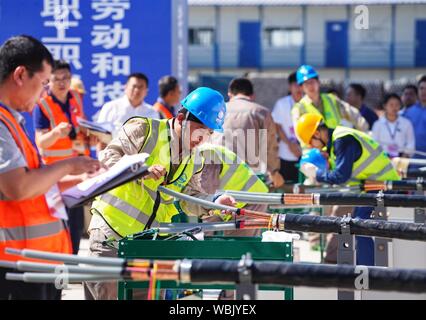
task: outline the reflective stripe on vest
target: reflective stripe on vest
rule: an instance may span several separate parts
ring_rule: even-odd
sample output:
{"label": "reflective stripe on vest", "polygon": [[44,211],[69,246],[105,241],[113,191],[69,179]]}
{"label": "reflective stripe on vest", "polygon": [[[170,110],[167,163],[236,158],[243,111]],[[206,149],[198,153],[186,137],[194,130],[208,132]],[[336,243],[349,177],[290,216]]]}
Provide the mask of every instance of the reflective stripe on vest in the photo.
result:
{"label": "reflective stripe on vest", "polygon": [[[105,202],[126,214],[139,222],[144,225],[148,222],[150,215],[150,213],[145,213],[141,211],[137,208],[127,203],[126,203],[119,198],[111,194],[107,193],[103,195],[102,194],[101,199]],[[159,225],[155,220],[152,225],[152,227],[158,227]]]}
{"label": "reflective stripe on vest", "polygon": [[48,117],[50,122],[50,125],[52,129],[56,127],[59,124],[55,122],[55,117],[49,105],[45,99],[41,99],[40,102],[43,106],[43,107],[46,111],[48,113]]}
{"label": "reflective stripe on vest", "polygon": [[60,232],[65,229],[63,222],[58,220],[50,223],[36,225],[30,226],[24,226],[9,228],[1,228],[0,233],[0,241],[12,241],[30,240],[38,238],[46,237],[54,235]]}
{"label": "reflective stripe on vest", "polygon": [[157,143],[158,142],[154,139],[150,139],[148,138],[154,131],[154,133],[159,132],[159,128],[160,124],[159,122],[152,122],[150,126],[149,132],[147,136],[148,136],[144,146],[142,146],[141,150],[138,151],[141,152],[147,153],[151,155]]}
{"label": "reflective stripe on vest", "polygon": [[333,129],[340,125],[341,120],[341,116],[336,102],[334,98],[329,94],[321,94],[321,100],[323,105],[324,111],[324,115],[315,107],[311,101],[309,102],[307,101],[308,97],[306,96],[299,101],[294,107],[299,108],[300,114],[301,115],[308,113],[312,113],[322,115],[325,123],[329,128]]}
{"label": "reflective stripe on vest", "polygon": [[[390,160],[384,152],[380,145],[369,136],[364,133],[354,129],[339,126],[334,130],[332,138],[333,142],[338,139],[348,135],[353,137],[360,143],[362,151],[360,158],[353,164],[351,179],[352,181],[356,181],[368,179],[373,180],[399,180],[400,178],[393,166]],[[332,147],[332,159],[335,159],[334,149]]]}
{"label": "reflective stripe on vest", "polygon": [[[165,179],[164,177],[158,180],[149,179],[142,180],[142,184],[134,181],[121,186],[110,191],[95,200],[92,206],[92,212],[99,213],[108,224],[118,235],[122,237],[142,231],[149,218],[153,212],[154,204],[157,197],[157,187],[163,183]],[[171,163],[168,120],[159,120],[143,118],[148,123],[149,129],[144,144],[139,152],[146,152],[151,155],[147,160],[147,165],[162,165],[169,174],[171,167]],[[188,183],[190,179],[199,167],[194,165],[194,156],[187,156],[178,167],[172,178],[165,187],[177,191],[181,192]],[[158,226],[158,223],[167,222],[171,222],[172,217],[179,213],[174,204],[174,198],[164,194],[160,194],[161,200],[157,211],[156,218],[152,226]]]}
{"label": "reflective stripe on vest", "polygon": [[70,157],[74,155],[75,155],[75,153],[73,149],[63,149],[61,150],[42,150],[42,156],[47,157]]}

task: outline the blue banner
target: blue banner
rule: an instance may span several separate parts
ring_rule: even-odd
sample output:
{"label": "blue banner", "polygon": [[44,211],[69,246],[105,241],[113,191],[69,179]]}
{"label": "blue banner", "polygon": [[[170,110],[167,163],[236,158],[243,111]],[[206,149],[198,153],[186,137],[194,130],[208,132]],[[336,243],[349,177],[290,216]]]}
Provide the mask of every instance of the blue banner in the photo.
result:
{"label": "blue banner", "polygon": [[89,118],[95,114],[104,103],[122,96],[126,77],[133,72],[144,72],[150,80],[150,88],[146,101],[151,104],[155,102],[158,92],[157,83],[161,76],[172,74],[178,78],[185,94],[187,85],[187,0],[181,0],[0,0],[0,43],[13,35],[26,34],[31,35],[41,40],[49,49],[56,59],[63,59],[71,63],[73,74],[78,76],[83,80],[87,93],[84,99],[85,111]]}

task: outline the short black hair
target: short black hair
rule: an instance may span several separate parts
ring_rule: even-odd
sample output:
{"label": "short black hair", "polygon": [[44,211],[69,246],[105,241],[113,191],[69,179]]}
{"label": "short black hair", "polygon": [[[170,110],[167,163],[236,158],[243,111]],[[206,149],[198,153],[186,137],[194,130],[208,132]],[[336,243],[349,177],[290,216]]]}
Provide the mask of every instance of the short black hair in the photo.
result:
{"label": "short black hair", "polygon": [[245,78],[234,78],[230,83],[228,89],[229,92],[234,95],[241,94],[248,96],[252,96],[254,93],[253,85],[251,81],[249,79]]}
{"label": "short black hair", "polygon": [[297,72],[293,72],[288,76],[287,81],[288,79],[288,84],[298,83],[297,82]]}
{"label": "short black hair", "polygon": [[425,75],[421,76],[421,77],[418,82],[418,85],[419,87],[422,82],[426,82],[426,75]]}
{"label": "short black hair", "polygon": [[178,80],[175,77],[171,76],[165,76],[161,78],[158,83],[159,90],[159,94],[162,98],[166,97],[169,92],[173,91],[177,88],[178,84]]}
{"label": "short black hair", "polygon": [[145,81],[147,87],[149,86],[149,82],[148,78],[145,74],[138,72],[134,73],[133,73],[129,75],[126,82],[130,82],[128,81],[132,78],[137,78],[137,79]]}
{"label": "short black hair", "polygon": [[406,85],[403,89],[403,93],[406,90],[413,90],[415,93],[417,97],[418,93],[418,89],[417,86],[412,84],[410,84]]}
{"label": "short black hair", "polygon": [[55,60],[54,63],[52,72],[59,71],[57,70],[67,69],[70,73],[71,71],[71,67],[69,63],[67,61],[63,60]]}
{"label": "short black hair", "polygon": [[178,114],[181,114],[185,116],[186,117],[187,115],[187,120],[190,121],[191,121],[202,124],[204,123],[200,120],[188,110],[187,109],[183,107],[178,112]]}
{"label": "short black hair", "polygon": [[3,83],[16,68],[20,66],[26,67],[29,71],[30,77],[34,73],[42,70],[44,61],[53,67],[53,57],[49,51],[39,40],[27,35],[21,35],[10,38],[4,42],[0,49],[0,83]]}
{"label": "short black hair", "polygon": [[399,95],[395,93],[389,93],[385,95],[383,99],[382,104],[383,108],[391,99],[397,99],[400,103],[402,106],[402,101]]}
{"label": "short black hair", "polygon": [[367,92],[364,86],[358,83],[352,83],[348,86],[351,88],[363,99],[365,99]]}

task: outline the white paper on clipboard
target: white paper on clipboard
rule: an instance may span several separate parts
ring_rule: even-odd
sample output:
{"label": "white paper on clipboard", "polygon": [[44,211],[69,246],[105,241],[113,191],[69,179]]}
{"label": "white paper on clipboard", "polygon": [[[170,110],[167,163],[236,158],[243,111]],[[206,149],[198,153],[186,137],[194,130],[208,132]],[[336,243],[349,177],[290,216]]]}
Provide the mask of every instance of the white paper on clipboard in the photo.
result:
{"label": "white paper on clipboard", "polygon": [[61,194],[75,198],[79,198],[86,197],[93,193],[97,189],[106,184],[110,181],[118,176],[125,171],[134,166],[137,166],[144,163],[149,156],[149,154],[145,153],[133,155],[126,155],[121,158],[116,164],[107,171],[95,177],[82,182],[79,184],[69,189],[66,190]]}

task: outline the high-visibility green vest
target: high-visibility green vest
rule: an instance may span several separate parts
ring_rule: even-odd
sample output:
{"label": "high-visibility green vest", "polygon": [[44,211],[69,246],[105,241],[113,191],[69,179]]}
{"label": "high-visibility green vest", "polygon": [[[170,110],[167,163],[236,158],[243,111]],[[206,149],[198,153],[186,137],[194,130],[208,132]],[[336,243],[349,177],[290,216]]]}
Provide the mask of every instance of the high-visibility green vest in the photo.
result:
{"label": "high-visibility green vest", "polygon": [[[119,235],[123,237],[143,231],[153,211],[156,198],[161,197],[155,220],[150,227],[158,227],[160,223],[169,223],[174,215],[178,215],[178,211],[174,205],[174,198],[165,194],[157,192],[158,187],[166,181],[165,187],[175,191],[181,192],[185,187],[193,175],[201,171],[203,166],[202,160],[195,157],[194,153],[185,157],[182,161],[172,177],[164,177],[158,180],[150,179],[139,181],[134,181],[116,188],[102,195],[95,200],[91,210],[93,214],[100,214],[110,227]],[[143,118],[149,125],[149,131],[145,141],[139,153],[147,153],[151,156],[147,159],[147,165],[162,165],[169,174],[171,167],[171,151],[169,139],[170,133],[170,128],[167,119],[163,120],[159,120]]]}
{"label": "high-visibility green vest", "polygon": [[390,160],[377,141],[376,141],[366,133],[350,128],[339,126],[334,130],[332,137],[332,146],[330,158],[330,163],[332,168],[335,168],[335,162],[336,156],[334,153],[334,149],[333,145],[335,140],[348,136],[352,136],[360,143],[362,150],[360,158],[354,162],[352,170],[351,182],[356,183],[356,181],[365,180],[369,180],[384,181],[389,180],[393,181],[401,179]]}
{"label": "high-visibility green vest", "polygon": [[304,96],[299,102],[295,104],[293,108],[299,110],[299,114],[302,115],[307,113],[311,113],[318,114],[322,116],[327,127],[333,129],[340,125],[341,121],[341,116],[340,111],[335,98],[332,94],[320,94],[321,98],[324,109],[324,114],[321,113],[313,104],[308,97],[309,96]]}
{"label": "high-visibility green vest", "polygon": [[[219,190],[225,190],[243,191],[254,192],[262,192],[267,193],[269,190],[267,186],[259,179],[252,169],[233,152],[225,147],[217,145],[208,144],[204,144],[198,148],[204,159],[205,165],[212,164],[221,164],[222,168],[219,177],[220,183]],[[245,206],[245,203],[237,203],[237,207],[241,208]]]}

